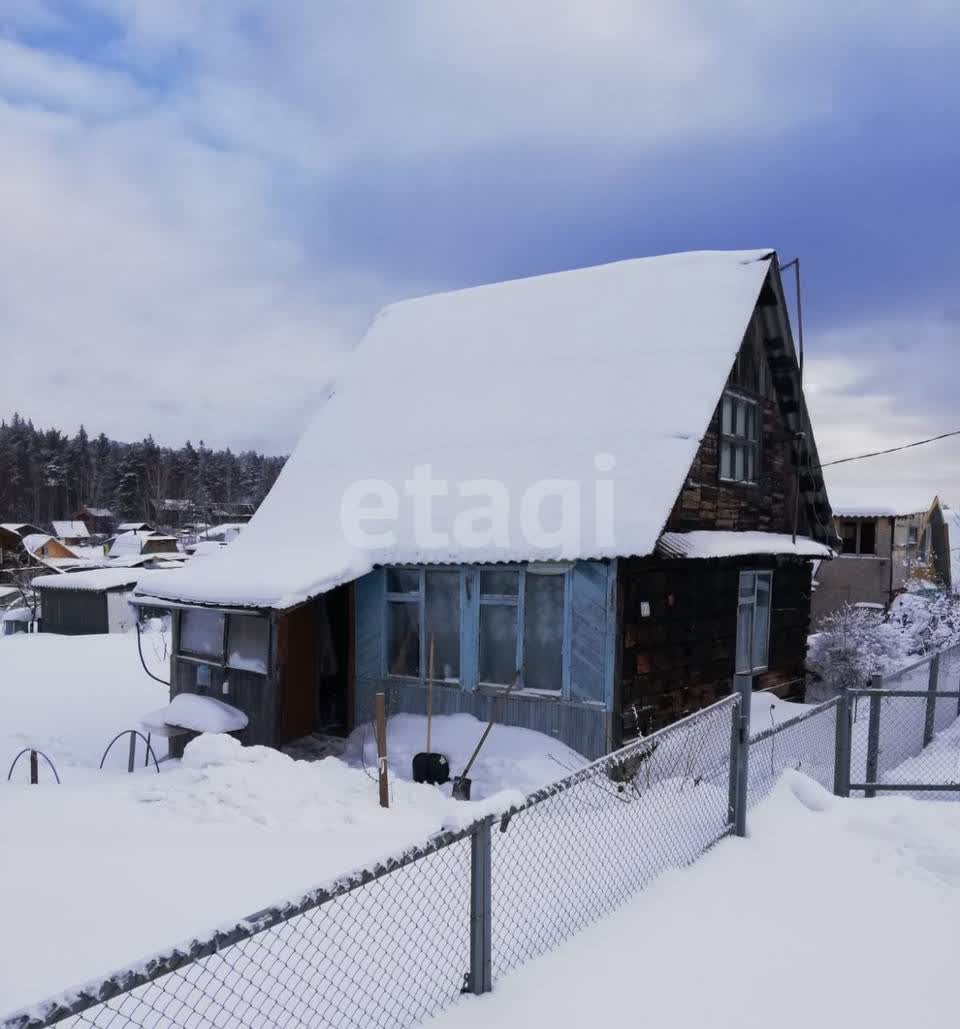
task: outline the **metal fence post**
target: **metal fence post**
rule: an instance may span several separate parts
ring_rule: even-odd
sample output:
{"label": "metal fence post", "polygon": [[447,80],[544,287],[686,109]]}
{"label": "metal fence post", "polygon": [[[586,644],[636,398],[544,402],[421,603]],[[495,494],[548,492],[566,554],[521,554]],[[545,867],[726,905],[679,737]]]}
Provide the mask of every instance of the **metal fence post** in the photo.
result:
{"label": "metal fence post", "polygon": [[849,797],[852,725],[852,715],[850,697],[846,689],[841,689],[837,711],[835,750],[834,794],[841,797]]}
{"label": "metal fence post", "polygon": [[[880,719],[882,696],[873,693],[870,697],[868,721],[868,733],[865,783],[870,784],[878,783]],[[874,676],[871,681],[871,689],[881,689],[882,680],[880,676]],[[863,795],[868,798],[876,797],[876,789],[866,788]]]}
{"label": "metal fence post", "polygon": [[492,887],[491,818],[486,818],[476,824],[471,837],[471,897],[470,920],[470,965],[468,989],[473,995],[492,991]]}
{"label": "metal fence post", "polygon": [[936,695],[939,682],[939,676],[940,654],[933,654],[930,664],[928,682],[928,696],[926,702],[926,706],[923,739],[923,747],[926,748],[933,740],[935,725],[936,704],[937,700]]}
{"label": "metal fence post", "polygon": [[746,837],[746,815],[748,804],[748,784],[750,733],[750,720],[753,679],[751,675],[735,675],[735,687],[740,696],[740,702],[736,716],[737,731],[732,758],[736,767],[736,788],[734,825],[736,836]]}

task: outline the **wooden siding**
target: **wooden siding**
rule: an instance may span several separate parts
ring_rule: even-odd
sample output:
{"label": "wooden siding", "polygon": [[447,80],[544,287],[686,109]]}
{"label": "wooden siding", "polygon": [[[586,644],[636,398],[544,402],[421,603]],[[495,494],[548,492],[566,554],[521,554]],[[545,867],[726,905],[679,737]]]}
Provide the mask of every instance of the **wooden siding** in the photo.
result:
{"label": "wooden siding", "polygon": [[[769,661],[768,671],[755,677],[755,688],[783,687],[777,692],[792,696],[802,689],[807,634],[809,630],[811,573],[809,562],[766,557],[707,561],[687,560],[630,559],[620,561],[620,594],[622,598],[620,661],[621,732],[623,740],[658,729],[732,692],[735,657],[738,585],[740,570],[773,568]],[[643,604],[649,604],[649,614],[645,616]]]}
{"label": "wooden siding", "polygon": [[[434,714],[468,713],[486,722],[496,710],[497,722],[533,729],[559,739],[590,759],[608,752],[611,747],[615,613],[613,598],[616,584],[615,565],[607,562],[578,562],[572,571],[568,621],[569,630],[565,635],[564,671],[568,697],[553,697],[524,693],[506,697],[477,685],[476,589],[464,589],[461,598],[461,686],[436,685],[433,690]],[[378,569],[356,582],[355,623],[355,724],[372,720],[375,693],[386,692],[389,713],[426,714],[426,689],[420,682],[389,677],[384,674],[384,572]]]}
{"label": "wooden siding", "polygon": [[[782,533],[792,532],[795,490],[793,434],[771,383],[771,372],[763,349],[758,342],[760,332],[755,315],[741,348],[741,352],[750,351],[753,360],[763,368],[763,393],[752,394],[734,385],[732,371],[728,383],[737,393],[754,398],[758,402],[760,421],[759,473],[755,484],[720,481],[720,437],[722,396],[718,400],[700,446],[665,526],[665,531],[687,531],[699,529],[732,530],[755,530]],[[800,532],[807,533],[809,529],[806,505],[800,505]]]}
{"label": "wooden siding", "polygon": [[41,588],[39,590],[41,601],[41,632],[68,635],[101,634],[109,632],[109,625],[106,593],[86,590]]}

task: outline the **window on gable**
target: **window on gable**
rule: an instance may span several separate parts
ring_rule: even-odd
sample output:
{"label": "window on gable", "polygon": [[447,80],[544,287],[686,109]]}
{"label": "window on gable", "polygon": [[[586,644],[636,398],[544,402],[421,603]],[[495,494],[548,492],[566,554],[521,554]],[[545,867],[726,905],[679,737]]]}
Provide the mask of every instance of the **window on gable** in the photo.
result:
{"label": "window on gable", "polygon": [[756,401],[743,397],[731,392],[725,392],[722,399],[721,410],[720,478],[728,481],[753,483],[757,481],[759,466],[759,407]]}
{"label": "window on gable", "polygon": [[387,674],[424,679],[429,675],[429,655],[432,642],[434,657],[434,680],[455,683],[460,682],[460,571],[448,569],[408,569],[388,568],[386,572],[387,610],[386,630]]}
{"label": "window on gable", "polygon": [[740,573],[739,586],[736,650],[736,674],[741,675],[755,674],[766,670],[769,662],[769,639],[772,579],[772,571],[746,571]]}

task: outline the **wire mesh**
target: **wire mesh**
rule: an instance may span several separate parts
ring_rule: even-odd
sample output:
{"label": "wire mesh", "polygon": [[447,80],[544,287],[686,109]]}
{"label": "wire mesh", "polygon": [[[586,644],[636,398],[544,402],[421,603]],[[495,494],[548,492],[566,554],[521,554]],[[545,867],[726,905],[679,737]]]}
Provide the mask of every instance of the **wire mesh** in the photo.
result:
{"label": "wire mesh", "polygon": [[[941,651],[938,661],[937,691],[960,692],[960,645]],[[941,732],[950,726],[960,713],[960,705],[955,698],[937,698],[934,722],[935,733]]]}
{"label": "wire mesh", "polygon": [[493,979],[546,951],[615,908],[661,872],[690,863],[730,831],[729,778],[732,727],[740,698],[734,696],[605,758],[557,786],[533,795],[492,837],[493,907]]}
{"label": "wire mesh", "polygon": [[[762,732],[751,737],[748,772],[748,805],[752,806],[767,796],[785,770],[792,769],[802,772],[831,791],[834,784],[837,719],[840,702],[838,697]],[[755,694],[751,700],[754,705],[763,703],[762,695]]]}
{"label": "wire mesh", "polygon": [[297,1027],[406,1027],[421,1023],[459,998],[469,964],[470,926],[470,840],[461,836],[418,859],[333,896],[299,914],[194,961],[183,955],[181,968],[129,990],[122,974],[100,985],[93,995],[118,994],[71,1016],[68,1008],[31,1021],[26,1015],[2,1025],[29,1027],[55,1023],[67,1027],[178,1029]]}

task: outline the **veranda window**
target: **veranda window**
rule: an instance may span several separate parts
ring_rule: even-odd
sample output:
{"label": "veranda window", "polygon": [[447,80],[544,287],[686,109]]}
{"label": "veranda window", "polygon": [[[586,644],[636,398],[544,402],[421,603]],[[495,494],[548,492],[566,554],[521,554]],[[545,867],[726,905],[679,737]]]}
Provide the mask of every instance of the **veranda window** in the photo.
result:
{"label": "veranda window", "polygon": [[388,568],[386,572],[386,659],[388,675],[425,679],[429,674],[429,658],[431,642],[433,646],[435,680],[453,683],[460,682],[460,592],[461,574],[458,570],[442,569]]}
{"label": "veranda window", "polygon": [[745,571],[740,573],[739,586],[736,651],[736,674],[741,675],[755,674],[766,670],[769,662],[769,638],[772,583],[772,571]]}
{"label": "veranda window", "polygon": [[197,608],[190,608],[182,611],[180,615],[179,649],[183,654],[212,659],[218,663],[222,660],[224,651],[224,621],[225,615],[221,612]]}

